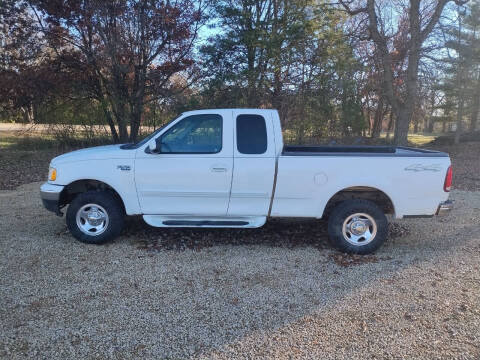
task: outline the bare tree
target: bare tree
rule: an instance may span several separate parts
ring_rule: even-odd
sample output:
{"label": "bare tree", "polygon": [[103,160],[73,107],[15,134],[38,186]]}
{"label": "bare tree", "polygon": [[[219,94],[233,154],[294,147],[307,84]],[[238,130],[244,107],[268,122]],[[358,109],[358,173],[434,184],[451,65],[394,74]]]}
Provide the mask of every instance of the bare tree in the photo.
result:
{"label": "bare tree", "polygon": [[[382,70],[382,82],[385,95],[395,115],[395,143],[399,145],[406,145],[409,127],[415,108],[415,103],[417,95],[419,66],[422,55],[422,46],[437,24],[446,5],[452,1],[459,5],[466,3],[466,0],[442,0],[427,2],[419,0],[409,0],[406,11],[408,17],[406,22],[398,21],[399,30],[393,32],[406,31],[405,55],[407,62],[403,84],[402,93],[397,95],[395,83],[396,76],[393,70],[393,56],[391,50],[391,43],[392,35],[387,33],[385,24],[387,20],[381,16],[379,1],[373,0],[359,1],[340,0],[340,4],[352,16],[364,16],[367,24],[369,39],[373,41],[377,49]],[[406,24],[405,29],[400,29],[401,24]],[[394,6],[392,2],[385,6]]]}

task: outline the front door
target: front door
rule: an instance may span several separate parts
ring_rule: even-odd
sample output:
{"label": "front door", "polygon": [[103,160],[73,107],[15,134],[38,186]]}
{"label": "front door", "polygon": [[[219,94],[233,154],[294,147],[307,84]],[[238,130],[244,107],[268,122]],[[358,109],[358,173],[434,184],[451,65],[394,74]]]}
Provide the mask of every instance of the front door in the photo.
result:
{"label": "front door", "polygon": [[143,214],[207,216],[226,216],[229,201],[233,164],[231,121],[225,117],[232,115],[227,112],[220,112],[186,116],[176,121],[163,132],[158,142],[161,146],[159,153],[149,153],[139,148],[135,163],[135,179],[140,206]]}

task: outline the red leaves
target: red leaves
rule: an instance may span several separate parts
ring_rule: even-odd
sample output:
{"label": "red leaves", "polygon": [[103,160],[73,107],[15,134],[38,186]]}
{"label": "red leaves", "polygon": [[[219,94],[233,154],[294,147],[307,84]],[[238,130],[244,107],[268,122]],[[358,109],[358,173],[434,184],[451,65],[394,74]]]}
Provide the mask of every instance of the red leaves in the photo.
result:
{"label": "red leaves", "polygon": [[[40,99],[48,93],[55,93],[60,96],[87,97],[109,104],[107,111],[111,111],[111,117],[119,124],[127,124],[129,117],[131,124],[141,118],[145,100],[165,96],[172,86],[169,79],[175,74],[193,67],[192,46],[198,24],[203,18],[195,0],[180,0],[173,3],[160,1],[94,0],[87,1],[67,0],[31,0],[32,9],[20,8],[12,1],[7,10],[0,12],[8,22],[8,29],[0,27],[0,31],[16,31],[7,35],[16,42],[9,43],[11,53],[17,55],[11,71],[0,73],[0,79],[5,86],[0,91],[15,103],[29,102],[36,98]],[[30,57],[34,62],[25,62]]]}

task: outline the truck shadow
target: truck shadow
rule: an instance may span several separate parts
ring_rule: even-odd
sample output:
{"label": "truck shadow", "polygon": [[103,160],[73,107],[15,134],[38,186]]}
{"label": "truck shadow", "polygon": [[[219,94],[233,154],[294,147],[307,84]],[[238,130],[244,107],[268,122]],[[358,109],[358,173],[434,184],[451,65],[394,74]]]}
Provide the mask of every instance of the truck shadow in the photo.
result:
{"label": "truck shadow", "polygon": [[259,245],[290,248],[302,246],[311,246],[319,248],[327,248],[327,224],[323,221],[301,220],[288,221],[282,220],[272,220],[266,223],[263,227],[255,229],[228,229],[216,228],[212,229],[172,228],[156,228],[146,225],[140,217],[127,218],[124,234],[138,248],[151,251],[170,250],[182,251],[188,249],[199,251],[204,248],[222,245]]}
{"label": "truck shadow", "polygon": [[[271,219],[263,227],[255,229],[222,229],[160,228],[156,228],[146,225],[141,217],[128,217],[123,235],[129,239],[130,243],[138,248],[152,252],[157,251],[183,251],[189,249],[196,251],[215,246],[228,245],[238,246],[249,245],[287,248],[312,247],[319,250],[332,248],[328,241],[327,221],[323,220],[305,219]],[[410,232],[408,225],[390,222],[388,238],[393,239],[404,236]]]}

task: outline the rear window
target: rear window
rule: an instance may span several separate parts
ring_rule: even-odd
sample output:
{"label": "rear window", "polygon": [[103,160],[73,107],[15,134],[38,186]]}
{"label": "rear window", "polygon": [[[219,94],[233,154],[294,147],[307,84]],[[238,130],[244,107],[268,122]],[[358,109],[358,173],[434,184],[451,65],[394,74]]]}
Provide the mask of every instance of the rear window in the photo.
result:
{"label": "rear window", "polygon": [[267,148],[267,135],[265,119],[259,115],[239,115],[236,120],[237,148],[240,153],[245,154],[262,154],[266,152]]}

